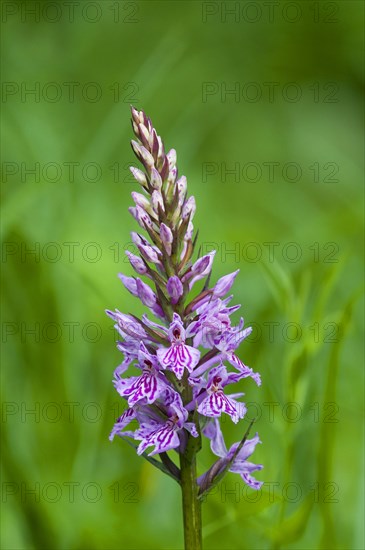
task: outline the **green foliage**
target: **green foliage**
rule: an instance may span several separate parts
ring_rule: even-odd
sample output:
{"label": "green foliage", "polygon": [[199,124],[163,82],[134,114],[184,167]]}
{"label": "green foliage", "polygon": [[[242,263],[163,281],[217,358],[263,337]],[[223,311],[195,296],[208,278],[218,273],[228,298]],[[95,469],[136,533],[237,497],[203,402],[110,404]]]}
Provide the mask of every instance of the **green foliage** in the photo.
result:
{"label": "green foliage", "polygon": [[[320,548],[363,548],[362,489],[363,408],[362,339],[362,258],[359,244],[362,230],[362,79],[360,54],[363,4],[359,2],[297,2],[303,13],[297,23],[284,21],[281,3],[271,24],[265,14],[254,24],[228,16],[222,23],[221,12],[202,22],[203,2],[113,2],[103,1],[101,20],[93,24],[81,17],[81,3],[71,23],[65,14],[54,24],[45,18],[21,17],[21,2],[9,2],[18,12],[5,18],[3,42],[3,81],[20,86],[18,92],[4,97],[2,125],[7,138],[2,147],[3,169],[2,201],[3,279],[3,359],[2,382],[3,416],[3,520],[2,549],[179,549],[183,546],[179,485],[150,465],[122,440],[109,443],[107,434],[123,408],[111,384],[113,368],[121,362],[105,307],[141,315],[143,309],[119,284],[117,271],[132,272],[123,255],[135,225],[127,210],[133,185],[125,166],[133,160],[130,150],[129,102],[147,111],[168,146],[177,148],[179,167],[197,200],[196,224],[203,251],[215,243],[217,250],[212,281],[240,267],[233,292],[247,321],[256,323],[254,333],[239,349],[243,361],[262,374],[262,388],[243,380],[236,391],[244,391],[250,406],[246,425],[222,424],[228,445],[242,438],[252,417],[262,441],[253,458],[266,467],[256,476],[266,482],[258,496],[244,486],[239,477],[229,473],[203,503],[205,549]],[[231,90],[235,84],[259,83],[263,98],[248,102],[244,89],[237,102],[232,94],[222,101],[222,82]],[[97,82],[103,92],[98,102],[86,101],[81,92],[87,82]],[[299,85],[303,97],[296,102],[283,99],[283,90],[290,81]],[[200,454],[200,474],[211,466],[214,458],[206,444]],[[56,81],[62,91],[59,101],[50,101],[45,84]],[[29,94],[22,102],[21,85],[33,87],[40,82],[39,102]],[[285,164],[295,162],[303,172],[296,182]],[[74,101],[69,101],[65,82],[78,82]],[[218,85],[218,92],[202,99],[206,82]],[[92,167],[82,173],[86,163],[97,163],[102,173],[95,181]],[[263,82],[278,82],[273,102]],[[329,4],[337,6],[336,22],[327,22]],[[24,172],[40,163],[40,178]],[[77,162],[74,179],[69,177],[68,163]],[[239,176],[223,174],[239,163]],[[272,181],[267,164],[277,162]],[[117,4],[121,12],[118,24],[113,19]],[[334,89],[335,102],[325,100]],[[34,488],[40,499],[24,491]],[[220,10],[225,2],[210,3]]]}

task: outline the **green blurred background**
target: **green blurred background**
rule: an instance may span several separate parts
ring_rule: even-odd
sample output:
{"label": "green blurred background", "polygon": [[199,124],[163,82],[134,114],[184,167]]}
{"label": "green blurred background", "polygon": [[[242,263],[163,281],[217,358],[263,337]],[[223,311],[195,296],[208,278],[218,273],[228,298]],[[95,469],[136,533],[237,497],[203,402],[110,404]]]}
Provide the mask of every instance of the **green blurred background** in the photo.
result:
{"label": "green blurred background", "polygon": [[[3,241],[2,390],[3,407],[2,544],[3,549],[182,549],[180,489],[120,440],[110,443],[107,436],[122,406],[112,386],[112,371],[122,358],[114,346],[115,334],[103,309],[117,307],[140,315],[142,309],[118,282],[117,271],[132,272],[123,255],[135,225],[127,210],[134,185],[126,167],[134,160],[129,144],[131,137],[129,103],[148,112],[167,146],[177,148],[180,173],[185,173],[198,205],[195,223],[204,249],[217,245],[214,278],[240,268],[235,287],[235,301],[243,305],[243,314],[256,330],[240,349],[241,358],[263,376],[262,388],[246,380],[241,385],[263,443],[252,458],[266,467],[256,476],[266,482],[258,495],[247,488],[231,473],[203,505],[205,549],[286,548],[363,548],[363,419],[362,290],[363,143],[362,136],[363,92],[363,2],[166,2],[2,2],[3,50],[2,118],[4,139],[2,150]],[[247,419],[237,427],[226,421],[223,425],[227,442],[237,441],[247,426]],[[202,472],[213,458],[207,446],[199,457]]]}

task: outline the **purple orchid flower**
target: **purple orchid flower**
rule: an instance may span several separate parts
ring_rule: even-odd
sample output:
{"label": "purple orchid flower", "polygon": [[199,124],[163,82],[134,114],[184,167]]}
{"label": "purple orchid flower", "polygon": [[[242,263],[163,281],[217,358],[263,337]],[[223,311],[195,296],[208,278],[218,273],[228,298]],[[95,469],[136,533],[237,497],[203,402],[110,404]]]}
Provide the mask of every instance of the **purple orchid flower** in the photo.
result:
{"label": "purple orchid flower", "polygon": [[142,370],[142,374],[138,376],[126,378],[121,378],[118,372],[115,378],[114,385],[119,394],[123,397],[127,398],[129,406],[132,406],[144,399],[150,405],[165,392],[169,387],[164,376],[160,372],[156,355],[149,353],[143,342],[141,342],[138,357],[139,365]]}
{"label": "purple orchid flower", "polygon": [[156,316],[163,318],[165,315],[163,310],[158,300],[156,295],[150,287],[139,278],[129,277],[119,272],[119,277],[122,282],[128,291],[132,294],[140,299],[142,303],[148,307]]}
{"label": "purple orchid flower", "polygon": [[[237,368],[242,375],[242,378],[251,377],[259,387],[261,384],[261,379],[260,375],[244,364],[240,358],[233,352],[246,337],[252,332],[252,328],[249,327],[241,331],[239,326],[237,330],[228,331],[219,338],[215,343],[216,348],[221,351],[221,357],[229,361],[231,365]],[[243,326],[243,319],[242,324]]]}
{"label": "purple orchid flower", "polygon": [[225,366],[222,365],[217,367],[212,368],[209,373],[206,388],[206,392],[207,394],[200,403],[198,407],[198,412],[203,415],[209,417],[220,417],[222,413],[228,414],[234,423],[237,423],[245,415],[247,410],[244,403],[236,401],[235,397],[240,397],[244,395],[243,393],[229,395],[225,395],[223,388],[231,382],[237,382],[241,376],[237,374],[229,374]]}
{"label": "purple orchid flower", "polygon": [[[132,147],[144,170],[131,168],[134,178],[142,186],[142,193],[132,192],[134,204],[129,211],[147,235],[131,232],[135,251],[126,253],[136,276],[118,274],[125,288],[159,319],[152,320],[145,313],[139,318],[116,311],[107,310],[119,335],[116,348],[123,353],[123,362],[115,369],[113,383],[119,395],[127,403],[127,410],[116,420],[110,435],[111,441],[116,436],[132,438],[136,442],[137,454],[145,456],[160,455],[160,459],[147,459],[181,484],[183,495],[183,508],[186,528],[185,535],[190,539],[187,548],[201,548],[199,519],[190,520],[200,505],[198,500],[199,484],[204,493],[209,490],[217,473],[223,475],[228,467],[230,471],[239,473],[246,484],[257,490],[262,484],[250,475],[263,467],[247,461],[259,440],[257,434],[253,439],[235,444],[227,451],[218,419],[225,413],[236,423],[245,416],[246,406],[240,399],[244,393],[225,393],[227,387],[249,377],[261,384],[260,375],[244,364],[237,354],[237,348],[250,333],[251,327],[245,328],[242,317],[236,325],[232,318],[241,305],[230,305],[233,296],[228,296],[239,270],[220,277],[216,283],[209,287],[215,251],[196,257],[193,219],[196,209],[195,197],[188,195],[186,176],[178,174],[176,150],[171,149],[166,153],[163,141],[144,112],[132,108],[132,125],[136,140],[132,140]],[[220,458],[202,477],[196,479],[196,456],[200,448],[202,435],[210,439],[212,451]],[[180,469],[170,457],[169,451],[179,454]],[[126,373],[130,366],[136,369],[132,377]],[[131,422],[134,429],[128,429]]]}
{"label": "purple orchid flower", "polygon": [[171,345],[169,348],[161,348],[157,350],[157,357],[162,367],[173,371],[178,379],[181,379],[184,373],[184,369],[186,368],[190,374],[200,359],[200,351],[193,347],[185,344],[185,330],[182,323],[180,315],[174,312],[173,321],[170,325],[168,332],[169,338]]}
{"label": "purple orchid flower", "polygon": [[151,341],[149,337],[141,325],[133,317],[123,314],[117,310],[114,312],[106,310],[107,315],[116,321],[114,327],[123,339],[123,341],[117,341],[117,347],[124,355],[124,359],[121,365],[118,366],[114,374],[119,376],[126,371],[130,364],[136,359],[137,359],[140,347],[140,342],[150,343]]}
{"label": "purple orchid flower", "polygon": [[[129,408],[117,419],[110,434],[109,439],[112,441],[116,435],[121,435],[124,429],[130,422],[136,418],[136,412],[133,408]],[[133,436],[133,432],[124,432],[124,435],[128,435]]]}
{"label": "purple orchid flower", "polygon": [[[251,476],[251,472],[263,469],[263,465],[257,465],[246,461],[253,453],[257,444],[261,442],[257,433],[253,438],[246,441],[234,459],[229,469],[229,472],[238,473],[246,484],[258,491],[264,483],[257,480]],[[203,430],[204,435],[211,441],[210,445],[213,453],[222,459],[221,469],[223,469],[228,461],[231,460],[235,453],[239,444],[238,442],[233,444],[228,451],[226,447],[218,419],[212,421],[207,423]],[[218,469],[217,475],[220,474]]]}
{"label": "purple orchid flower", "polygon": [[182,278],[183,283],[189,281],[189,290],[193,287],[196,282],[206,277],[210,272],[212,268],[212,265],[216,251],[213,251],[208,254],[198,259],[191,268]]}
{"label": "purple orchid flower", "polygon": [[153,446],[156,448],[148,455],[150,456],[164,452],[177,448],[180,444],[179,432],[185,428],[194,438],[198,437],[198,433],[195,425],[191,422],[187,422],[188,414],[182,403],[180,395],[176,392],[170,390],[166,392],[166,396],[172,396],[172,399],[167,398],[165,405],[168,403],[166,410],[166,419],[148,419],[148,421],[142,422],[139,429],[134,433],[134,438],[141,441],[136,454],[142,454],[146,448]]}
{"label": "purple orchid flower", "polygon": [[230,315],[239,309],[239,305],[231,307],[226,307],[231,298],[231,296],[223,301],[219,299],[214,299],[196,309],[197,317],[196,315],[197,320],[192,322],[187,329],[187,333],[188,337],[194,337],[194,346],[202,346],[205,348],[210,349],[214,348],[221,335],[231,331],[231,324]]}

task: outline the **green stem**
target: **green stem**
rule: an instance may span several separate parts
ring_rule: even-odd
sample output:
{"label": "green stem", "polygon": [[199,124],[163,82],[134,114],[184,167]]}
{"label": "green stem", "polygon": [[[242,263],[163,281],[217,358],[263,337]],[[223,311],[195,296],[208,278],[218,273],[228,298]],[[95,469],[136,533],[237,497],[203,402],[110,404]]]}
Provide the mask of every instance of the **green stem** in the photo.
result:
{"label": "green stem", "polygon": [[184,534],[185,550],[202,550],[201,509],[201,504],[198,498],[198,488],[196,480],[197,476],[196,471],[196,455],[194,451],[190,457],[189,455],[188,443],[185,453],[180,456],[181,480],[183,518]]}
{"label": "green stem", "polygon": [[[201,434],[196,439],[186,432],[188,436],[186,446],[184,451],[180,456],[180,480],[182,495],[183,518],[184,534],[185,550],[202,550],[202,531],[201,508],[201,503],[198,497],[198,490],[196,464],[196,456],[201,448]],[[192,389],[188,382],[188,376],[186,371],[182,380],[183,384],[182,397],[184,405],[190,402],[192,398]],[[197,420],[197,412],[190,412],[189,421],[193,421],[199,429],[199,423]]]}

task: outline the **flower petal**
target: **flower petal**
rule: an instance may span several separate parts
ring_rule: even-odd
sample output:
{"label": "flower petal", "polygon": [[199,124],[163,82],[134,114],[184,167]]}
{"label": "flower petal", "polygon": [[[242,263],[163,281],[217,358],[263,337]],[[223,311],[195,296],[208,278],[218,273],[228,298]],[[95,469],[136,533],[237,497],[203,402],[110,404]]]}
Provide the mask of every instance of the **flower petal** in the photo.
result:
{"label": "flower petal", "polygon": [[[155,446],[155,449],[148,455],[150,456],[170,450],[179,446],[180,445],[180,441],[175,429],[171,422],[168,422],[156,430],[153,431],[142,440],[137,450],[137,454],[140,455],[144,452],[145,449],[151,446]],[[135,438],[139,439],[138,438],[137,433]]]}
{"label": "flower petal", "polygon": [[258,490],[260,489],[264,482],[258,481],[249,474],[247,473],[243,473],[245,474],[241,474],[241,476],[244,482],[253,489]]}
{"label": "flower petal", "polygon": [[215,418],[214,420],[207,423],[203,429],[203,433],[211,442],[210,446],[213,453],[217,456],[224,458],[227,454],[227,449],[224,441],[223,434],[221,430],[219,420]]}
{"label": "flower petal", "polygon": [[223,412],[229,415],[234,423],[237,423],[240,418],[243,418],[246,412],[246,408],[244,404],[231,399],[224,394],[222,390],[218,390],[213,392],[204,399],[200,404],[198,408],[199,413],[209,417],[219,417]]}
{"label": "flower petal", "polygon": [[164,386],[154,373],[145,371],[140,377],[133,377],[128,380],[122,379],[117,382],[116,387],[119,393],[124,397],[128,398],[128,404],[132,406],[141,400],[145,398],[149,404],[153,403],[165,389]]}
{"label": "flower petal", "polygon": [[200,358],[200,351],[190,346],[183,344],[174,344],[169,348],[161,348],[157,350],[157,356],[162,367],[168,368],[174,372],[179,380],[182,378],[184,370],[186,367],[190,373],[198,362]]}
{"label": "flower petal", "polygon": [[183,293],[183,286],[178,276],[173,276],[169,278],[169,279],[166,286],[167,291],[171,299],[172,304],[176,304]]}
{"label": "flower petal", "polygon": [[196,426],[193,422],[185,422],[184,427],[187,431],[189,431],[191,435],[195,438],[199,436]]}
{"label": "flower petal", "polygon": [[213,290],[214,295],[218,297],[221,297],[228,293],[234,282],[235,278],[240,270],[236,270],[235,272],[231,273],[220,278],[217,282]]}
{"label": "flower petal", "polygon": [[[114,439],[115,435],[120,435],[120,434],[126,425],[127,426],[132,420],[136,418],[136,414],[134,410],[132,408],[128,409],[119,417],[114,425],[109,437],[110,442]],[[128,434],[126,432],[125,435],[127,435]],[[131,434],[129,433],[128,433],[129,436]]]}
{"label": "flower petal", "polygon": [[228,353],[226,356],[228,361],[235,367],[239,370],[242,375],[242,378],[251,377],[256,383],[259,387],[261,384],[261,378],[259,373],[256,373],[250,368],[243,363],[239,357],[238,357],[233,353]]}

